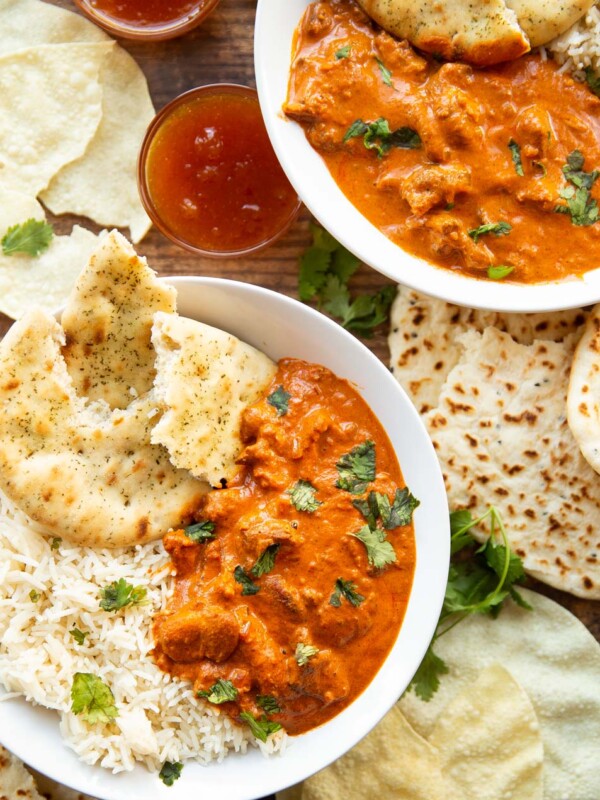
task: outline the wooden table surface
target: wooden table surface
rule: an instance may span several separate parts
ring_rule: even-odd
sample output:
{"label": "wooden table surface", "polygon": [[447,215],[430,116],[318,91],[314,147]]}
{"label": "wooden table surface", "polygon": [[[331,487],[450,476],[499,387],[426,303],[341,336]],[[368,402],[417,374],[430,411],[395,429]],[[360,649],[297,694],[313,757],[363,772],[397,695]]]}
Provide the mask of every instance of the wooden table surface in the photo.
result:
{"label": "wooden table surface", "polygon": [[[154,103],[157,109],[182,92],[202,84],[230,82],[255,86],[253,62],[253,35],[256,0],[221,0],[220,5],[200,28],[179,39],[163,43],[145,44],[120,42],[136,59],[146,74]],[[188,274],[224,277],[262,285],[293,297],[297,296],[298,257],[310,241],[308,227],[309,215],[304,211],[284,237],[268,249],[254,256],[237,259],[211,259],[195,256],[173,245],[153,228],[137,249],[147,257],[150,265],[162,275]],[[531,581],[530,586],[562,603],[586,623],[600,641],[600,602],[583,601]],[[362,267],[353,280],[352,286],[361,291],[373,291],[390,282],[370,268]],[[366,343],[387,363],[389,358],[385,330]],[[68,0],[50,0],[57,5],[75,11],[74,4]],[[73,219],[63,219],[58,226],[59,232],[70,229]],[[6,331],[10,321],[0,315],[0,336]],[[86,221],[86,226],[95,229]]]}

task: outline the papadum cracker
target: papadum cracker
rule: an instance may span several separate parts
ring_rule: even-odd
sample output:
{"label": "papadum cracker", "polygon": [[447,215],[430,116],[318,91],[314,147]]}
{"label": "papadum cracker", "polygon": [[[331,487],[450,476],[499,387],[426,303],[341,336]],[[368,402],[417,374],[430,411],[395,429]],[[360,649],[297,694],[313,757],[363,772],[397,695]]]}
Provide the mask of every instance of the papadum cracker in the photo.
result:
{"label": "papadum cracker", "polygon": [[[64,304],[81,269],[82,264],[86,263],[97,244],[97,236],[75,224],[69,236],[54,236],[48,248],[37,257],[21,253],[5,256],[0,248],[0,311],[15,319],[33,305],[37,305],[48,311],[54,311]],[[10,227],[23,223],[30,219],[45,220],[45,213],[40,204],[31,196],[0,187],[0,239]]]}
{"label": "papadum cracker", "polygon": [[453,698],[437,719],[428,742],[438,750],[448,798],[495,800],[512,797],[521,800],[543,800],[543,747],[539,725],[535,711],[527,694],[504,667],[494,664],[480,673],[476,681],[468,685]]}
{"label": "papadum cracker", "polygon": [[560,605],[532,591],[520,589],[520,593],[534,610],[528,611],[509,601],[497,619],[482,615],[472,615],[436,641],[436,654],[448,664],[449,672],[443,676],[439,689],[429,702],[424,702],[412,692],[406,693],[400,702],[400,708],[409,722],[421,736],[430,737],[438,720],[458,693],[473,684],[484,669],[498,663],[508,670],[530,697],[539,722],[544,748],[544,800],[596,800],[600,795],[600,773],[597,767],[598,742],[600,737],[600,645],[580,621]]}

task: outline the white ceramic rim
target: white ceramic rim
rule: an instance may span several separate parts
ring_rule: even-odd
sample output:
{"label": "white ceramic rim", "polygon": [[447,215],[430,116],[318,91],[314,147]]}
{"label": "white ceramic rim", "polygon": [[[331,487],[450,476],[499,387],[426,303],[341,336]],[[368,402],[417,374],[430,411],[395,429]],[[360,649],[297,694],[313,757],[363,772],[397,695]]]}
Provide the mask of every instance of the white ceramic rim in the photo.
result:
{"label": "white ceramic rim", "polygon": [[320,362],[354,382],[383,423],[397,453],[409,488],[423,501],[414,516],[417,551],[417,566],[407,612],[395,645],[372,683],[350,706],[326,724],[302,736],[292,738],[285,754],[266,759],[255,749],[243,756],[230,755],[221,763],[203,767],[197,764],[187,764],[180,779],[170,789],[140,765],[132,772],[115,775],[101,768],[84,765],[60,739],[56,714],[16,699],[0,702],[0,742],[40,772],[71,787],[104,800],[131,800],[132,796],[150,800],[189,800],[191,793],[201,791],[220,800],[256,800],[300,781],[334,761],[359,741],[384,716],[405,689],[421,661],[434,632],[444,596],[449,558],[449,516],[443,480],[435,452],[419,415],[389,371],[361,342],[323,315],[288,297],[253,285],[216,278],[176,277],[165,279],[179,290],[179,312],[218,326],[226,307],[230,322],[226,328],[276,359],[289,355]]}
{"label": "white ceramic rim", "polygon": [[586,273],[580,278],[533,285],[522,285],[505,281],[476,280],[436,266],[410,255],[389,240],[356,209],[339,189],[321,158],[308,143],[300,125],[285,118],[281,110],[286,97],[294,31],[309,0],[258,0],[255,29],[255,72],[260,104],[269,136],[282,167],[297,193],[314,216],[339,241],[365,263],[397,282],[429,295],[463,306],[503,311],[532,312],[556,310],[588,305],[600,301],[600,267]]}

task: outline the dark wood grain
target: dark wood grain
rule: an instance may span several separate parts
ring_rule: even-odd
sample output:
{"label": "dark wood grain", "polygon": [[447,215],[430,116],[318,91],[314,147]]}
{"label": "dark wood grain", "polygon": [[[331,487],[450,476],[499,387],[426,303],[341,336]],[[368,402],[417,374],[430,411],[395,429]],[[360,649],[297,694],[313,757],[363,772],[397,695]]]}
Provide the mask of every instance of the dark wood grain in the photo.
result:
{"label": "dark wood grain", "polygon": [[[220,5],[200,28],[179,39],[164,43],[144,44],[121,41],[122,45],[134,56],[146,74],[154,103],[157,109],[182,92],[199,85],[230,82],[254,86],[253,49],[253,34],[256,0],[221,0]],[[201,275],[223,277],[261,285],[294,297],[297,293],[297,264],[299,255],[309,243],[308,214],[304,212],[280,241],[261,253],[242,259],[212,259],[195,256],[173,245],[154,229],[138,247],[138,251],[147,257],[151,266],[163,275]],[[600,641],[600,603],[584,601],[530,580],[528,585],[555,599],[579,617]],[[354,280],[356,288],[362,291],[373,291],[388,283],[387,279],[367,267],[362,267]],[[389,356],[384,332],[367,343],[381,359],[387,362]],[[75,218],[58,220],[58,231],[69,230]],[[68,0],[54,0],[56,5],[73,10],[75,6]],[[0,336],[8,327],[11,321],[0,315]]]}

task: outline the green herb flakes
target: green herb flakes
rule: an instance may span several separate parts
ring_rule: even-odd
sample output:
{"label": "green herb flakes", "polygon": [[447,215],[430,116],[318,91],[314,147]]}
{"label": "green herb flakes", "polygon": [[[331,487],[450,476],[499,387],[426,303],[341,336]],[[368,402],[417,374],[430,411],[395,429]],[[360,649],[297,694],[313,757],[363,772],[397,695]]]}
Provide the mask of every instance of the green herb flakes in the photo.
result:
{"label": "green herb flakes", "polygon": [[259,577],[272,571],[274,567],[276,556],[281,544],[272,544],[267,546],[261,555],[251,569],[250,572],[254,577]]}
{"label": "green herb flakes", "polygon": [[348,44],[339,49],[335,54],[336,61],[347,58],[351,52],[351,45]]}
{"label": "green herb flakes", "polygon": [[58,551],[62,542],[62,538],[58,537],[54,537],[51,541],[50,547],[52,551]]}
{"label": "green herb flakes", "polygon": [[278,722],[269,721],[265,716],[260,720],[256,719],[253,715],[248,712],[242,712],[239,717],[248,724],[252,733],[256,738],[265,743],[270,735],[280,730],[282,726]]}
{"label": "green herb flakes", "polygon": [[375,459],[375,446],[373,441],[368,440],[356,446],[348,453],[342,456],[336,465],[339,475],[336,487],[354,494],[362,494],[367,489],[368,483],[374,481],[376,476]]}
{"label": "green herb flakes", "polygon": [[524,177],[524,173],[522,161],[521,150],[520,146],[515,140],[511,138],[508,144],[508,148],[510,149],[515,171],[519,176]]}
{"label": "green herb flakes", "polygon": [[391,87],[393,86],[392,79],[392,74],[388,68],[385,65],[381,59],[377,58],[376,60],[380,71],[382,76],[382,79],[385,85]]}
{"label": "green herb flakes", "polygon": [[287,414],[289,409],[289,401],[291,396],[284,388],[281,384],[278,388],[267,397],[267,402],[276,409],[277,416],[282,416]]}
{"label": "green herb flakes", "polygon": [[173,762],[165,761],[159,773],[159,777],[165,785],[169,787],[173,786],[174,782],[180,778],[183,767],[183,764],[179,762]]}
{"label": "green herb flakes", "polygon": [[7,231],[1,241],[3,254],[7,256],[19,253],[36,257],[48,248],[54,235],[52,226],[43,221],[30,218],[26,222],[12,226]]}
{"label": "green herb flakes", "polygon": [[311,513],[315,511],[323,503],[316,499],[316,488],[308,481],[300,479],[296,483],[291,489],[286,491],[290,496],[290,501],[296,510]]}
{"label": "green herb flakes", "polygon": [[600,76],[596,74],[592,67],[588,66],[585,70],[586,81],[589,87],[594,94],[600,97]]}
{"label": "green herb flakes", "polygon": [[511,232],[512,226],[508,223],[504,221],[499,221],[501,222],[490,224],[485,224],[475,229],[469,230],[468,234],[477,245],[480,237],[487,235],[492,234],[498,237],[500,236],[507,235]]}
{"label": "green herb flakes", "polygon": [[39,592],[34,589],[32,589],[29,593],[29,598],[33,603],[37,603],[39,600],[41,596]]}
{"label": "green herb flakes", "polygon": [[102,680],[93,674],[76,672],[74,676],[71,691],[71,710],[75,715],[79,715],[86,721],[91,724],[101,723],[108,724],[118,716],[118,712],[112,691]]}
{"label": "green herb flakes", "polygon": [[209,541],[214,539],[215,523],[208,520],[204,520],[188,526],[184,530],[185,535],[194,542],[199,543]]}
{"label": "green herb flakes", "polygon": [[238,565],[234,571],[234,580],[242,586],[242,596],[249,596],[257,594],[260,590],[260,587],[252,581],[252,580],[242,567]]}
{"label": "green herb flakes", "polygon": [[359,607],[366,598],[356,591],[356,586],[351,582],[340,578],[336,580],[334,591],[329,600],[329,604],[335,607],[341,607],[343,597],[355,607]]}
{"label": "green herb flakes", "polygon": [[256,704],[265,711],[266,714],[275,714],[281,712],[281,708],[278,702],[274,696],[270,695],[258,695],[256,698]]}
{"label": "green herb flakes", "polygon": [[501,280],[505,278],[509,275],[515,270],[515,266],[501,265],[496,266],[490,265],[487,270],[487,275],[489,279],[494,280]]}
{"label": "green herb flakes", "polygon": [[78,645],[82,646],[85,642],[86,637],[89,635],[89,632],[84,632],[75,627],[68,632]]}
{"label": "green herb flakes", "polygon": [[218,705],[227,702],[235,701],[238,696],[238,691],[231,681],[219,679],[212,685],[208,691],[199,691],[198,696],[205,698],[210,703]]}
{"label": "green herb flakes", "polygon": [[125,579],[121,578],[105,587],[100,590],[100,608],[108,612],[115,612],[128,606],[141,606],[147,604],[147,588],[140,586],[134,586],[128,583]]}
{"label": "green herb flakes", "polygon": [[409,149],[418,149],[423,145],[420,136],[414,129],[407,127],[401,127],[391,132],[388,121],[384,118],[379,118],[373,122],[367,124],[361,119],[356,120],[348,129],[343,139],[344,143],[354,138],[362,137],[365,148],[376,151],[379,158],[383,158],[392,148]]}
{"label": "green herb flakes", "polygon": [[566,205],[556,205],[554,212],[571,216],[572,223],[577,226],[589,226],[596,223],[599,217],[599,208],[596,200],[591,197],[591,190],[600,175],[598,169],[588,173],[583,170],[585,158],[579,150],[575,150],[567,158],[567,162],[563,169],[563,174],[570,185],[560,191],[560,197],[566,201]]}
{"label": "green herb flakes", "polygon": [[311,658],[318,654],[319,650],[317,647],[308,644],[298,643],[295,652],[295,660],[300,667],[305,666]]}

